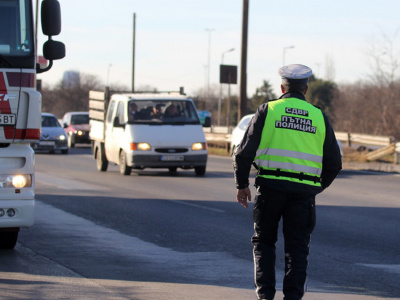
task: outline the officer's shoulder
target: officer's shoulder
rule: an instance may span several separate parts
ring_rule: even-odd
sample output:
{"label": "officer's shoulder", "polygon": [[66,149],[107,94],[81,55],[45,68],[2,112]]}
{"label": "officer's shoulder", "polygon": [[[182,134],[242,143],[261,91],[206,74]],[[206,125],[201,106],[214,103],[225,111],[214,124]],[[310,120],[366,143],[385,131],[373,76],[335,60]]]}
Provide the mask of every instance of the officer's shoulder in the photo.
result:
{"label": "officer's shoulder", "polygon": [[321,107],[317,106],[318,105],[310,104],[312,105],[316,108],[320,110],[321,110]]}
{"label": "officer's shoulder", "polygon": [[267,101],[261,104],[260,104],[258,109],[261,110],[266,110],[268,106],[268,103],[271,102],[276,101],[281,99],[268,99]]}

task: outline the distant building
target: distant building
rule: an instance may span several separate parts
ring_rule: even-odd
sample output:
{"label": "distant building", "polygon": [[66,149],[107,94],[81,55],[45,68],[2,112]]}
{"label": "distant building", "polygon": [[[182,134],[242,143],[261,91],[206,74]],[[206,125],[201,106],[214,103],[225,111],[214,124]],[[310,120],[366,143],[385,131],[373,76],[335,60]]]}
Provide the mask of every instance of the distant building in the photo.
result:
{"label": "distant building", "polygon": [[74,71],[70,70],[72,71],[65,71],[63,75],[62,83],[64,88],[71,88],[76,86],[80,86],[80,74],[78,71]]}

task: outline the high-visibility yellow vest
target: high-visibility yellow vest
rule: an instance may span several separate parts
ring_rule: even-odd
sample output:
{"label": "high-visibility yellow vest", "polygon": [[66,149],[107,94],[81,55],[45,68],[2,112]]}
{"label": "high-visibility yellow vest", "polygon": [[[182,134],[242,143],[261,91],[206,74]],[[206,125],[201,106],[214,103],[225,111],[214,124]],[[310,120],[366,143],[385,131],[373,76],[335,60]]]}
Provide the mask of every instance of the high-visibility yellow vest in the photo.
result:
{"label": "high-visibility yellow vest", "polygon": [[259,170],[258,176],[265,178],[279,180],[283,180],[305,184],[313,186],[320,187],[320,177],[322,170],[323,148],[326,133],[324,117],[321,110],[303,100],[295,98],[287,98],[268,102],[267,116],[265,122],[259,147],[255,158],[255,162]]}

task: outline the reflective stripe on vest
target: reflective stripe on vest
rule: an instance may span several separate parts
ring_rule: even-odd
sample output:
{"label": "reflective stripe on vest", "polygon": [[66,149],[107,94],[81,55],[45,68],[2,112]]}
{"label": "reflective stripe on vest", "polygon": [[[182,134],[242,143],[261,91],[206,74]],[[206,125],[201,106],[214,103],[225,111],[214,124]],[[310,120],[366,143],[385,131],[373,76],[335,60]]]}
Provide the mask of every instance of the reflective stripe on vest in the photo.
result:
{"label": "reflective stripe on vest", "polygon": [[[260,169],[269,172],[259,172],[258,176],[269,179],[286,180],[316,186],[320,186],[319,177],[322,171],[323,146],[325,138],[325,122],[321,111],[317,108],[303,100],[295,98],[287,98],[268,102],[268,111],[264,126],[260,143],[255,159],[255,162]],[[285,176],[280,175],[282,170]]]}
{"label": "reflective stripe on vest", "polygon": [[[308,173],[320,176],[322,171],[322,156],[315,155],[296,151],[285,150],[281,149],[275,149],[268,148],[264,149],[258,149],[256,156],[259,158],[255,160],[256,165],[260,167],[291,170],[299,172]],[[272,156],[287,158],[293,158],[297,160],[302,160],[304,164],[296,164],[288,162],[280,161],[269,160],[268,158]],[[307,165],[305,161],[310,161],[316,164],[311,165]]]}

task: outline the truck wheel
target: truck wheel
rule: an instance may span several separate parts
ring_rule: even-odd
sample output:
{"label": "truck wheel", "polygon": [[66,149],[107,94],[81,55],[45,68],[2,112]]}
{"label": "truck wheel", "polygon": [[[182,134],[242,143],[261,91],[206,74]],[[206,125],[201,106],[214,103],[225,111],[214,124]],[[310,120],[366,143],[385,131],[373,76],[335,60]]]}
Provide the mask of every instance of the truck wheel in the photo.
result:
{"label": "truck wheel", "polygon": [[120,154],[120,162],[119,160],[120,173],[123,175],[130,175],[131,173],[132,168],[128,166],[127,167],[126,159],[126,155],[124,151],[122,150]]}
{"label": "truck wheel", "polygon": [[9,231],[3,231],[5,232],[0,232],[0,249],[12,249],[15,247],[18,237],[18,231],[13,231],[7,232]]}
{"label": "truck wheel", "polygon": [[206,166],[202,166],[200,167],[195,167],[195,174],[198,176],[204,176],[206,171]]}
{"label": "truck wheel", "polygon": [[100,146],[97,151],[96,157],[96,161],[97,169],[98,171],[103,172],[107,171],[108,166],[108,162],[106,158],[105,157],[104,151],[103,151],[101,146]]}
{"label": "truck wheel", "polygon": [[74,148],[75,146],[75,142],[74,142],[72,134],[68,135],[68,148]]}

